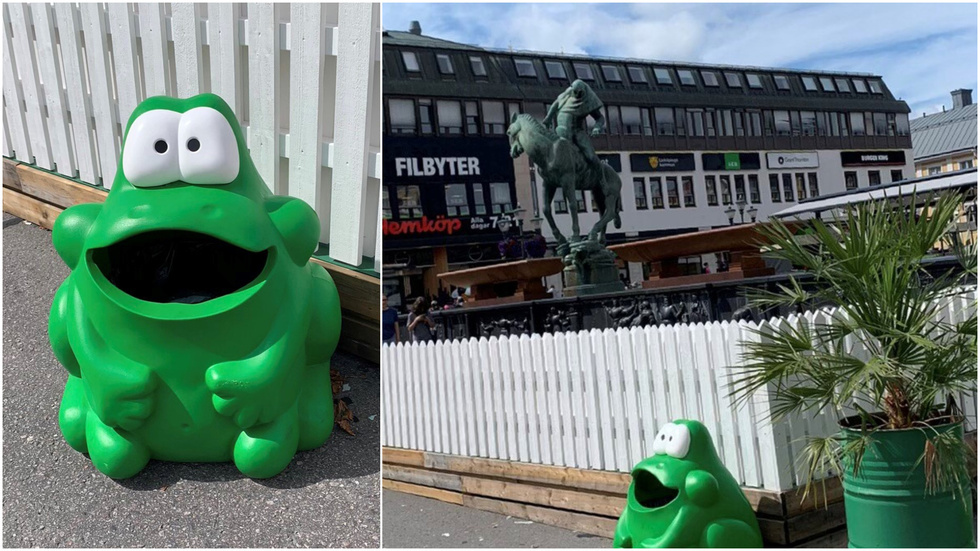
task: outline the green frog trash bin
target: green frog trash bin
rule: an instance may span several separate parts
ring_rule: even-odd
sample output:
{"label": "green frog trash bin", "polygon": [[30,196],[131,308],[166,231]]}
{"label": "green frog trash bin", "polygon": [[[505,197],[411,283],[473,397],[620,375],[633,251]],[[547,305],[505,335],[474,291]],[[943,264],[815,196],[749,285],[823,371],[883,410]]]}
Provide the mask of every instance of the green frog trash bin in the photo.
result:
{"label": "green frog trash bin", "polygon": [[273,195],[258,174],[246,148],[241,128],[229,106],[217,95],[205,94],[186,99],[154,96],[143,101],[129,118],[115,179],[104,204],[79,204],[59,215],[53,229],[53,247],[72,271],[55,294],[49,319],[49,336],[55,355],[69,373],[59,412],[59,426],[70,447],[89,456],[97,469],[112,478],[128,478],[140,472],[150,459],[180,462],[233,462],[245,476],[264,479],[282,472],[296,452],[324,445],[334,425],[329,363],[338,342],[340,327],[339,295],[329,273],[309,260],[318,243],[320,221],[312,208],[299,199]]}
{"label": "green frog trash bin", "polygon": [[627,505],[617,524],[613,542],[614,548],[655,548],[762,547],[762,538],[754,512],[733,476],[726,470],[717,454],[706,427],[698,421],[678,420],[664,426],[656,435],[653,447],[654,455],[637,464],[632,471],[632,482],[628,490]]}

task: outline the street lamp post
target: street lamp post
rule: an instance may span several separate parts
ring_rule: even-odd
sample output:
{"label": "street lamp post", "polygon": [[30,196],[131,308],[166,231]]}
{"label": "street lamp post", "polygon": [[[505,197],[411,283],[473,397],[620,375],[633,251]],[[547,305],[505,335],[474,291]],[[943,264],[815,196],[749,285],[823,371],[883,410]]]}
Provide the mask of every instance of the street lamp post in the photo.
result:
{"label": "street lamp post", "polygon": [[754,205],[748,205],[744,198],[740,197],[736,202],[737,210],[731,205],[724,211],[728,218],[730,225],[735,225],[734,219],[737,212],[740,218],[740,224],[746,224],[746,215],[748,215],[752,223],[755,224],[758,210]]}

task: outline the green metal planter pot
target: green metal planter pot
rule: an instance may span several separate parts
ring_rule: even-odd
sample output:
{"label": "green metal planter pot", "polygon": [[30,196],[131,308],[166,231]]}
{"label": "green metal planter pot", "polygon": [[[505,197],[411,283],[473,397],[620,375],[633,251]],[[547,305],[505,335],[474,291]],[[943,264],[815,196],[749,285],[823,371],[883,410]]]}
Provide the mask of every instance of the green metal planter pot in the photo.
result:
{"label": "green metal planter pot", "polygon": [[49,335],[54,352],[69,374],[59,414],[59,425],[67,442],[79,452],[88,453],[95,467],[112,478],[127,478],[141,471],[150,459],[185,462],[233,462],[243,474],[257,478],[273,477],[288,465],[296,451],[322,446],[332,430],[334,413],[328,364],[339,339],[340,313],[338,291],[326,270],[308,261],[318,242],[319,222],[313,209],[298,199],[272,195],[252,164],[236,117],[220,97],[208,94],[182,99],[151,97],[139,105],[128,122],[116,178],[104,204],[80,204],[65,211],[54,224],[53,246],[72,271],[55,295],[49,320]]}
{"label": "green metal planter pot", "polygon": [[[924,464],[916,465],[924,450],[927,435],[920,429],[880,430],[875,432],[875,442],[865,451],[857,477],[853,473],[853,468],[845,462],[843,475],[844,497],[849,546],[860,548],[951,548],[976,547],[973,531],[973,511],[970,487],[964,487],[961,495],[952,489],[927,494]],[[962,422],[935,428],[940,432],[953,431],[962,439],[963,433]],[[859,431],[844,428],[844,436],[855,436]]]}

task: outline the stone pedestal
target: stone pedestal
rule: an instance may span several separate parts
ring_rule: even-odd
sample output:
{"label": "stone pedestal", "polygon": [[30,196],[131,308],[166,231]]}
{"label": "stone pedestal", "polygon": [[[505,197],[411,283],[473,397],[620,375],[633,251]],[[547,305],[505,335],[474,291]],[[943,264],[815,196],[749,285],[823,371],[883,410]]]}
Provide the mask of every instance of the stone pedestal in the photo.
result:
{"label": "stone pedestal", "polygon": [[577,242],[562,246],[558,252],[563,254],[564,273],[566,285],[563,291],[563,296],[579,296],[624,291],[625,287],[619,277],[619,272],[616,262],[616,255],[596,241],[587,240]]}

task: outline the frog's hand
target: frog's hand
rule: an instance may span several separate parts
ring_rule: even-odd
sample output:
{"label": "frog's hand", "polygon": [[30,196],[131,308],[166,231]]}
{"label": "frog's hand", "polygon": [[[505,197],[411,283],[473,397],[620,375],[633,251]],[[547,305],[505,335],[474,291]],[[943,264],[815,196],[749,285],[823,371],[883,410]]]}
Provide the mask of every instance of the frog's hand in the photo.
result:
{"label": "frog's hand", "polygon": [[685,479],[685,490],[687,495],[692,502],[702,507],[709,507],[715,504],[719,499],[719,485],[717,479],[709,472],[702,470],[695,470],[688,473]]}
{"label": "frog's hand", "polygon": [[[87,396],[92,409],[104,424],[112,428],[120,428],[131,431],[141,426],[154,410],[154,396],[158,383],[157,375],[148,366],[130,359],[108,345],[89,320],[77,316],[68,328],[75,355],[79,362],[81,377],[88,390]],[[81,307],[76,295],[70,308],[77,309]]]}
{"label": "frog's hand", "polygon": [[56,358],[72,376],[80,377],[80,368],[77,359],[71,347],[68,337],[69,309],[68,305],[69,299],[72,289],[70,276],[59,288],[55,294],[48,320],[48,329],[49,339]]}
{"label": "frog's hand", "polygon": [[292,197],[273,195],[265,198],[265,207],[275,227],[282,237],[288,253],[293,262],[300,266],[306,265],[319,243],[320,225],[316,212],[307,204],[303,201]]}
{"label": "frog's hand", "polygon": [[743,521],[735,519],[720,519],[709,524],[706,528],[702,537],[701,547],[714,548],[760,548],[764,545],[758,531],[754,530]]}
{"label": "frog's hand", "polygon": [[229,417],[241,428],[245,429],[273,421],[287,411],[296,401],[300,389],[304,364],[304,343],[297,330],[287,330],[272,344],[267,346],[261,351],[245,359],[223,362],[210,366],[205,375],[205,381],[212,394],[213,406],[219,414]]}
{"label": "frog's hand", "polygon": [[626,511],[624,511],[617,523],[613,540],[613,548],[633,548],[632,539],[628,532],[626,518]]}
{"label": "frog's hand", "polygon": [[56,251],[69,268],[75,269],[80,259],[85,240],[96,218],[101,211],[102,205],[97,203],[86,203],[70,207],[57,217],[53,227],[52,238],[53,244]]}

